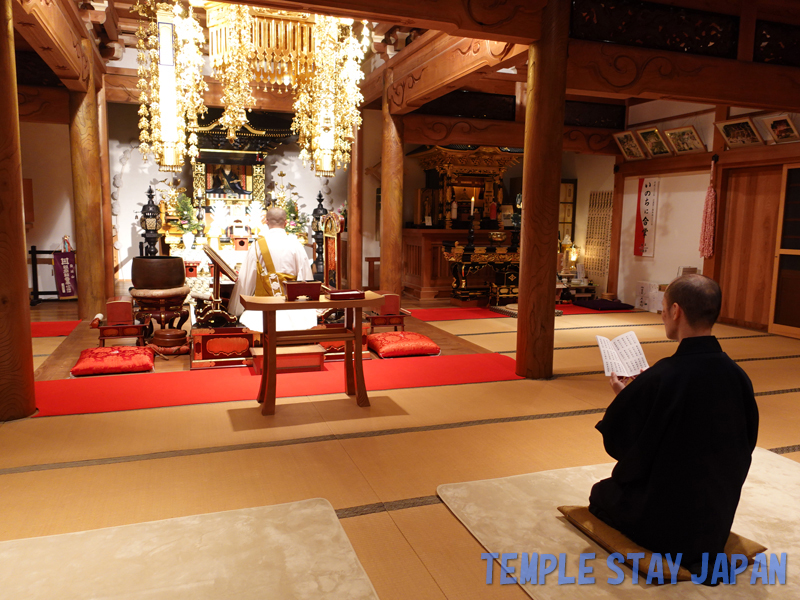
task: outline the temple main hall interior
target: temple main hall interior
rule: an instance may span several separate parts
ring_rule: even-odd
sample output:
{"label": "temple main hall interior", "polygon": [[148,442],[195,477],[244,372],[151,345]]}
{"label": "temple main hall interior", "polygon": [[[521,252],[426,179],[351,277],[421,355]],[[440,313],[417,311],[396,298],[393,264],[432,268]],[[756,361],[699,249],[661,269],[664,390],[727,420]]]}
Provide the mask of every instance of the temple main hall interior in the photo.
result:
{"label": "temple main hall interior", "polygon": [[[0,596],[4,598],[266,598],[458,600],[596,598],[800,598],[800,504],[800,6],[791,0],[382,0],[255,0],[245,5],[195,0],[2,0],[3,36],[0,42],[0,274]],[[701,274],[719,283],[723,307],[713,331],[725,353],[751,378],[759,413],[758,439],[725,552],[748,556],[734,584],[734,560],[719,587],[694,586],[685,570],[648,576],[651,554],[588,514],[589,490],[615,465],[596,426],[613,400],[608,367],[633,368],[599,349],[632,340],[649,367],[677,351],[662,322],[662,301],[669,282],[684,274]],[[612,585],[606,558],[623,547],[649,558],[620,566],[624,582]],[[579,560],[593,552],[594,584],[578,585]],[[288,247],[313,277],[281,270]],[[270,221],[276,207],[286,212],[286,223]]]}

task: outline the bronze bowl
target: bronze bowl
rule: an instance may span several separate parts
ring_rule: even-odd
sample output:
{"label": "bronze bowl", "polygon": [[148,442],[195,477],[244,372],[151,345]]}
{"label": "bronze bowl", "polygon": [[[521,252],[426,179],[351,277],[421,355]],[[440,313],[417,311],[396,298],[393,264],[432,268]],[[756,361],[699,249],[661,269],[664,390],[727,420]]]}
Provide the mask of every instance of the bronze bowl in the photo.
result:
{"label": "bronze bowl", "polygon": [[182,257],[160,256],[153,257],[133,257],[131,276],[133,287],[137,289],[169,289],[183,286],[185,281],[185,271]]}
{"label": "bronze bowl", "polygon": [[506,240],[507,234],[504,232],[490,232],[489,237],[491,241],[500,243]]}

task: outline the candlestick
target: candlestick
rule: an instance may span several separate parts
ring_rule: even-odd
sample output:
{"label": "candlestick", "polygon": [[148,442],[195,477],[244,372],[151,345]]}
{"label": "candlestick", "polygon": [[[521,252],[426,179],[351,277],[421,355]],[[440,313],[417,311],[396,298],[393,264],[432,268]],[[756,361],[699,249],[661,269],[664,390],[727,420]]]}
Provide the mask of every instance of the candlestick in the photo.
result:
{"label": "candlestick", "polygon": [[474,218],[472,216],[474,213],[474,208],[475,200],[474,195],[471,200],[470,217],[470,219]]}

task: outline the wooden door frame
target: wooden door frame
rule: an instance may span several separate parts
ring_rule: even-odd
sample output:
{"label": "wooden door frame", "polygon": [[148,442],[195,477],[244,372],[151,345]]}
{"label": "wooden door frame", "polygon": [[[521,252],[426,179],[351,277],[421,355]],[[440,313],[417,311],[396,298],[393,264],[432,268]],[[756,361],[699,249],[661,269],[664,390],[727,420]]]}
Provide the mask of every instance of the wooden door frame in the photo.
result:
{"label": "wooden door frame", "polygon": [[792,169],[800,169],[800,163],[783,164],[781,188],[781,196],[777,223],[778,229],[776,236],[775,251],[773,262],[773,269],[772,288],[770,298],[770,308],[768,322],[768,332],[774,334],[790,337],[800,338],[800,328],[777,324],[774,321],[780,259],[782,255],[800,255],[800,250],[782,250],[781,245],[782,239],[783,221],[785,209],[788,172]]}

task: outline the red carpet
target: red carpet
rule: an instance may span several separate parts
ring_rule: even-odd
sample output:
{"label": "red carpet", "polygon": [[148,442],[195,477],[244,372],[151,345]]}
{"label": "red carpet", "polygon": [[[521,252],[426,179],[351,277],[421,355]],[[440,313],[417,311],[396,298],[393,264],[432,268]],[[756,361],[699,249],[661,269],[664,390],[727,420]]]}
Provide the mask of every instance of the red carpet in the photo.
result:
{"label": "red carpet", "polygon": [[443,321],[472,319],[495,318],[503,318],[503,315],[496,313],[485,308],[434,308],[432,309],[411,309],[410,311],[413,317],[427,322],[432,321]]}
{"label": "red carpet", "polygon": [[31,322],[31,333],[32,337],[44,337],[67,336],[74,330],[81,321],[46,321],[42,322]]}
{"label": "red carpet", "polygon": [[[225,369],[92,377],[36,382],[36,402],[39,412],[36,416],[50,416],[104,412],[242,400],[255,400],[261,379],[249,368],[229,368]],[[515,361],[507,356],[488,353],[480,354],[401,358],[383,360],[375,359],[364,362],[365,381],[369,391],[511,380],[522,379],[515,374]],[[282,397],[344,393],[343,362],[326,363],[323,371],[279,374],[277,378],[277,396]]]}

